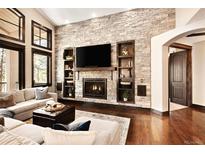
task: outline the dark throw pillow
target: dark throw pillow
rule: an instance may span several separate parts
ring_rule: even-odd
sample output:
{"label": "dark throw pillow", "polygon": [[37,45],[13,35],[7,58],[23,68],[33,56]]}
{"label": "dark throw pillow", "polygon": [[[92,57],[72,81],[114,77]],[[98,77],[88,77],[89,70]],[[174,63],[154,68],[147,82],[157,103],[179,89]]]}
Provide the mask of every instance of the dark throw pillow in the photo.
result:
{"label": "dark throw pillow", "polygon": [[72,131],[88,131],[90,126],[91,121],[89,120],[90,121],[83,122],[72,124],[67,125],[63,124],[57,123],[53,125],[53,129],[57,130]]}
{"label": "dark throw pillow", "polygon": [[0,116],[12,118],[14,117],[14,112],[11,111],[7,109],[2,109],[4,108],[0,109]]}

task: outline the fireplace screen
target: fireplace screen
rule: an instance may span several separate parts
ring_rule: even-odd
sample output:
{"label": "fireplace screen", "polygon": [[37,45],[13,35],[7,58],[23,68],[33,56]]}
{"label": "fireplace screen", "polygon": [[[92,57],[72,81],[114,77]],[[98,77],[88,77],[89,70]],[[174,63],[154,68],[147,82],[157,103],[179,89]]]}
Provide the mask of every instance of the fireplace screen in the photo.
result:
{"label": "fireplace screen", "polygon": [[106,99],[107,99],[107,80],[105,79],[100,78],[96,79],[97,78],[92,79],[84,78],[83,81],[83,97],[93,98]]}

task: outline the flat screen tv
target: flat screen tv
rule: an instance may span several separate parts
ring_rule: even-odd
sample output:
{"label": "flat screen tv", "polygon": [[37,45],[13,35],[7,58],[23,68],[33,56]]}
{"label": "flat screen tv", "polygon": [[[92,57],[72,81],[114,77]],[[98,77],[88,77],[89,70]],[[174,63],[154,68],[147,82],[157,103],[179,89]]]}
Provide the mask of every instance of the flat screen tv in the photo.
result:
{"label": "flat screen tv", "polygon": [[76,49],[76,65],[78,68],[81,67],[110,67],[111,65],[111,44],[104,44],[102,45],[96,45],[92,46],[78,47]]}

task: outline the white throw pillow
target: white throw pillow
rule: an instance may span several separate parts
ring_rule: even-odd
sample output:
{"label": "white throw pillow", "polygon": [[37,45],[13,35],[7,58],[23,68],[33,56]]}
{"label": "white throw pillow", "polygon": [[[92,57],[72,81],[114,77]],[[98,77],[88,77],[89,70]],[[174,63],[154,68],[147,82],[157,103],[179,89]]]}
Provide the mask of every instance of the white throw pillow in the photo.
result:
{"label": "white throw pillow", "polygon": [[14,97],[14,99],[16,103],[23,102],[25,101],[24,94],[24,90],[19,90],[21,91],[17,91],[13,93]]}
{"label": "white throw pillow", "polygon": [[35,98],[35,88],[27,88],[29,89],[25,89],[24,94],[26,102],[28,100],[30,100]]}
{"label": "white throw pillow", "polygon": [[96,132],[94,131],[67,131],[55,130],[48,128],[47,128],[42,131],[42,133],[43,139],[45,144],[48,145],[90,145],[94,144],[95,139],[96,135]]}

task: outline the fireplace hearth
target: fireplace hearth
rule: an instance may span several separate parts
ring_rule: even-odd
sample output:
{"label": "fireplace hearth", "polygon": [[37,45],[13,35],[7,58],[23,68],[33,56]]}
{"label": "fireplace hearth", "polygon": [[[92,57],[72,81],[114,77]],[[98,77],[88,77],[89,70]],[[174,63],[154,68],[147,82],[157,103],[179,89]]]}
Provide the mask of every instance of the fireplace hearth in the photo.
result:
{"label": "fireplace hearth", "polygon": [[89,98],[106,99],[107,99],[107,79],[101,78],[83,78],[83,97]]}

